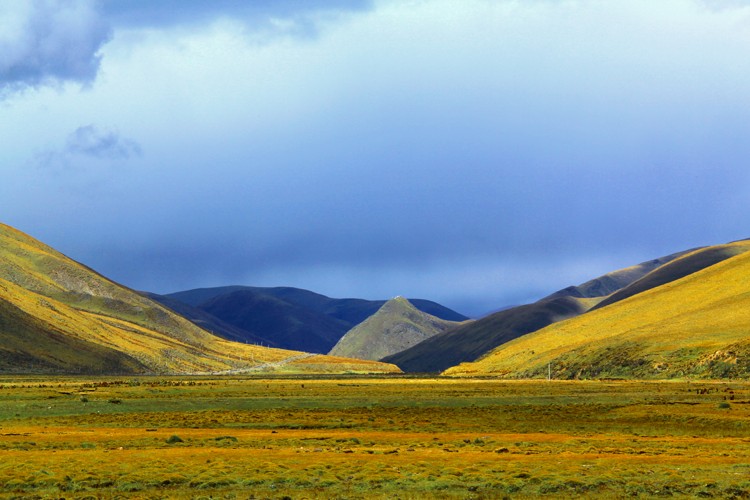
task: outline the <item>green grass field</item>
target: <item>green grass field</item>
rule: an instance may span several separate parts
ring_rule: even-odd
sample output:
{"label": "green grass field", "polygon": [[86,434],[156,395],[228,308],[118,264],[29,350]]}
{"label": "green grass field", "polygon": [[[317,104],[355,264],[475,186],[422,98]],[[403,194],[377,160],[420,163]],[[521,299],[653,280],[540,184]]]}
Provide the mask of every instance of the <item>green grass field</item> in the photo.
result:
{"label": "green grass field", "polygon": [[750,384],[730,382],[513,381],[391,378],[142,378],[122,379],[0,377],[0,498],[485,498],[588,495],[610,497],[642,496],[750,497]]}

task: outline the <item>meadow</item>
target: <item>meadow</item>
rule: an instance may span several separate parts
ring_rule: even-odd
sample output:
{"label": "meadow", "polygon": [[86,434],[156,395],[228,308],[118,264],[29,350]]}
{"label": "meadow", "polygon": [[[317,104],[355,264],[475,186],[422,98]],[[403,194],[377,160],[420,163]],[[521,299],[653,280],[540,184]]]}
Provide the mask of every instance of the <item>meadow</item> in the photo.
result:
{"label": "meadow", "polygon": [[394,376],[381,378],[143,377],[130,378],[0,377],[0,498],[344,498],[511,498],[596,496],[608,498],[670,496],[745,498],[750,496],[750,383],[733,381],[506,381],[487,379],[435,379]]}

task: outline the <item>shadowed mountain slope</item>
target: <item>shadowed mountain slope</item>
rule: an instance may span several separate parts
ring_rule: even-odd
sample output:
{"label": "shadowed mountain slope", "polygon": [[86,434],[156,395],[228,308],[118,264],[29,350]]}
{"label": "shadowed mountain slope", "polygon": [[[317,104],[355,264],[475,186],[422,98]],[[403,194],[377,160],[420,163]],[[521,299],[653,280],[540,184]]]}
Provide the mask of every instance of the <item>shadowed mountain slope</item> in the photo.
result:
{"label": "shadowed mountain slope", "polygon": [[203,310],[235,326],[258,335],[264,333],[272,338],[277,345],[286,346],[294,345],[296,350],[302,350],[310,352],[327,352],[326,347],[334,345],[340,337],[340,331],[345,331],[348,325],[341,321],[271,296],[248,290],[239,290],[209,300],[200,306]]}
{"label": "shadowed mountain slope", "polygon": [[143,294],[189,320],[201,328],[213,334],[232,341],[255,344],[270,347],[280,347],[266,338],[258,336],[248,331],[226,322],[200,308],[196,307],[190,305],[163,295],[160,295],[147,292],[142,292]]}
{"label": "shadowed mountain slope", "polygon": [[389,355],[395,354],[439,333],[455,327],[457,323],[444,320],[420,311],[406,299],[402,297],[397,297],[388,301],[373,315],[346,333],[330,351],[330,355],[342,356],[363,359],[377,360]]}
{"label": "shadowed mountain slope", "polygon": [[629,377],[646,378],[701,377],[750,377],[750,252],[746,252],[747,242],[732,244],[741,253],[681,278],[643,292],[589,313],[551,326],[503,345],[476,362],[463,364],[445,371],[446,375],[495,375],[509,377],[546,377],[549,370],[555,378]]}
{"label": "shadowed mountain slope", "polygon": [[[382,300],[375,301],[360,299],[334,299],[311,291],[289,287],[262,287],[231,286],[227,287],[196,289],[164,295],[163,303],[170,304],[175,300],[199,309],[210,315],[247,333],[247,341],[254,342],[253,338],[263,338],[282,348],[321,353],[327,352],[352,328],[377,312],[387,302]],[[421,299],[409,299],[417,308],[434,316],[451,321],[464,321],[468,318],[437,303]],[[224,335],[221,330],[217,329],[218,334]]]}
{"label": "shadowed mountain slope", "polygon": [[[19,373],[200,373],[246,369],[251,370],[260,366],[295,371],[295,361],[309,356],[304,353],[257,347],[227,341],[211,334],[146,297],[115,283],[23,233],[0,223],[0,371]],[[392,371],[394,367],[348,359],[345,370],[384,371]],[[329,358],[334,371],[342,366],[340,360]],[[310,369],[308,363],[299,370]]]}

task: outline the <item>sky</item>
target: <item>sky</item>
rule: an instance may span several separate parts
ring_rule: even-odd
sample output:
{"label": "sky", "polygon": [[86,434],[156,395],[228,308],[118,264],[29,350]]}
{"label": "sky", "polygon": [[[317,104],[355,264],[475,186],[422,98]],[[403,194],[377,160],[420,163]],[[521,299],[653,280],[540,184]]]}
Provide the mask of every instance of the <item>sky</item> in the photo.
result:
{"label": "sky", "polygon": [[0,0],[0,222],[16,227],[128,287],[160,293],[222,285],[294,286],[336,297],[383,299],[401,295],[434,300],[471,316],[530,301],[613,270],[689,248],[750,237],[750,1],[736,0],[258,0],[176,1]]}

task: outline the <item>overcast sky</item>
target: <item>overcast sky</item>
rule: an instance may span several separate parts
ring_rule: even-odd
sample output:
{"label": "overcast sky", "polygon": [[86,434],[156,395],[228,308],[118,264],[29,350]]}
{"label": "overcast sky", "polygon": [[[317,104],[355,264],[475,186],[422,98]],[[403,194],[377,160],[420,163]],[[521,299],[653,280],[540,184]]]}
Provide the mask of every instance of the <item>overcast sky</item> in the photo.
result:
{"label": "overcast sky", "polygon": [[462,0],[386,1],[314,0],[109,2],[0,0],[0,219],[132,288],[164,293],[191,288],[235,284],[302,287],[334,297],[388,298],[397,295],[433,299],[471,316],[537,298],[612,270],[695,246],[719,243],[750,236],[750,2],[735,0]]}

